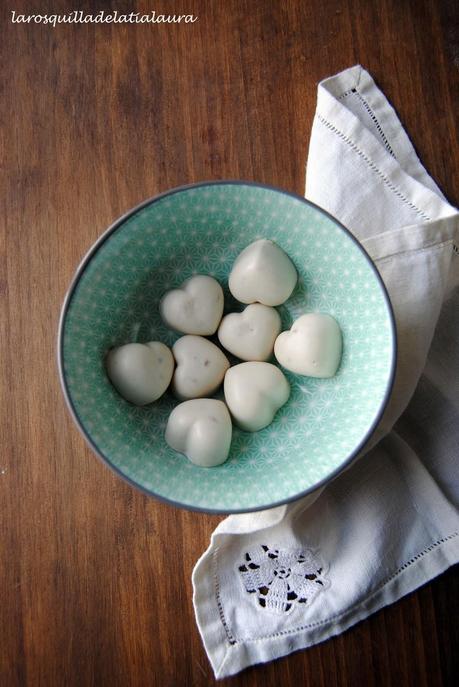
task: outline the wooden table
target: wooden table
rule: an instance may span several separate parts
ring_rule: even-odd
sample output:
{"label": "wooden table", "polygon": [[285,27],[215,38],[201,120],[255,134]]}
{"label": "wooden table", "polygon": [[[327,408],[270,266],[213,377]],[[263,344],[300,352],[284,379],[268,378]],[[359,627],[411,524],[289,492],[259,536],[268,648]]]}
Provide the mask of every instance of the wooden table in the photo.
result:
{"label": "wooden table", "polygon": [[[301,193],[318,80],[359,62],[368,68],[399,112],[424,163],[452,202],[459,203],[459,159],[453,114],[458,111],[459,36],[453,0],[208,0],[83,2],[53,0],[52,12],[107,10],[196,14],[199,20],[192,24],[120,25],[71,24],[58,26],[11,23],[11,12],[46,12],[49,2],[3,3],[2,84],[4,188],[0,279],[1,313],[1,561],[0,685],[4,686],[201,687],[215,684],[193,619],[190,573],[220,518],[182,511],[148,498],[113,475],[87,448],[64,407],[55,361],[55,343],[60,304],[77,263],[92,243],[115,218],[144,199],[176,185],[208,179],[237,178],[262,181]],[[331,641],[219,683],[223,685],[300,685],[449,685],[458,674],[458,578],[453,571]]]}

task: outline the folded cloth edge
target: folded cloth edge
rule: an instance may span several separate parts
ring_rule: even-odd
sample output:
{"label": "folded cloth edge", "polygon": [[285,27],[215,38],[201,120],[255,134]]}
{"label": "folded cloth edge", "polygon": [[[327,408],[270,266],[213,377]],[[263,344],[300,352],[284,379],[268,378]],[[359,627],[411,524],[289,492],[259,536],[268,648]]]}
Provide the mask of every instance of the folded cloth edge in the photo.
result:
{"label": "folded cloth edge", "polygon": [[[459,557],[459,532],[453,532],[420,552],[403,564],[385,582],[356,606],[347,609],[337,616],[293,630],[279,633],[277,637],[245,639],[243,643],[237,642],[226,630],[222,620],[223,614],[220,606],[217,622],[215,611],[215,604],[218,608],[218,581],[213,570],[207,568],[214,565],[213,556],[205,561],[207,570],[201,572],[206,583],[198,590],[193,572],[193,603],[199,630],[215,675],[217,679],[232,675],[253,664],[273,660],[297,650],[317,644],[348,629],[382,608],[395,602],[443,572],[456,563]],[[269,643],[269,653],[264,657],[260,647],[263,642]],[[216,549],[214,556],[219,553]]]}
{"label": "folded cloth edge", "polygon": [[[419,160],[400,121],[391,105],[379,90],[380,98],[379,107],[384,109],[384,120],[392,122],[392,128],[398,127],[404,133],[403,145],[404,155],[402,161],[387,155],[387,151],[369,130],[364,130],[359,119],[350,112],[343,113],[342,105],[339,94],[342,87],[344,93],[357,87],[364,80],[366,88],[376,88],[375,82],[369,73],[359,65],[319,83],[317,105],[313,126],[321,125],[331,129],[365,161],[370,171],[375,174],[396,194],[413,208],[424,221],[446,217],[454,214],[457,210],[448,203]],[[305,197],[314,199],[314,175],[306,173]],[[430,179],[432,184],[426,184],[426,179]]]}
{"label": "folded cloth edge", "polygon": [[[275,659],[291,652],[320,642],[343,631],[384,606],[391,604],[442,572],[457,561],[459,554],[458,532],[453,532],[432,543],[402,565],[385,582],[354,606],[335,616],[314,624],[282,633],[277,637],[246,639],[242,641],[235,639],[226,623],[219,593],[219,583],[217,571],[219,547],[224,546],[225,535],[242,534],[272,526],[281,521],[297,503],[254,514],[247,514],[229,517],[220,524],[212,536],[210,546],[197,563],[193,572],[193,603],[200,634],[217,678],[233,674],[252,664]],[[361,241],[374,260],[385,259],[392,239],[395,250],[421,250],[431,245],[432,236],[425,232],[425,225],[430,223],[435,231],[434,243],[442,243],[438,231],[442,232],[445,241],[452,241],[458,228],[456,210],[446,202],[432,180],[428,190],[424,187],[423,172],[430,179],[419,161],[419,168],[412,164],[410,169],[396,175],[396,183],[407,183],[412,191],[418,183],[424,199],[428,197],[428,207],[421,205],[420,217],[424,220],[424,232],[415,223],[406,233],[406,246],[398,249],[400,237],[400,227],[386,233],[384,255],[380,255],[374,250],[379,244],[380,235]],[[370,75],[359,65],[339,75],[321,82],[320,86],[340,77],[351,87],[357,81],[368,78],[374,83]],[[366,143],[377,156],[381,146],[369,131]],[[329,107],[333,107],[333,96],[330,92],[323,100]],[[263,642],[269,645],[269,651],[263,651]],[[431,221],[428,211],[437,218]],[[403,128],[398,124],[411,147]]]}

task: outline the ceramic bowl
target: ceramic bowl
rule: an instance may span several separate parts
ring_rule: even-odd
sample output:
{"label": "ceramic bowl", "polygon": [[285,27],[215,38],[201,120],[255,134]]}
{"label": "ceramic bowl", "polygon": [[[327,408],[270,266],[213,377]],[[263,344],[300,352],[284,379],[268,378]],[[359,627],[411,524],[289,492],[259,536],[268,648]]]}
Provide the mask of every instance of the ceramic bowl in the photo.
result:
{"label": "ceramic bowl", "polygon": [[[210,512],[229,513],[259,510],[294,500],[318,488],[342,470],[365,445],[383,413],[393,382],[396,353],[395,327],[389,297],[372,261],[352,235],[330,215],[300,197],[278,189],[251,183],[227,181],[202,183],[171,190],[141,204],[116,221],[91,248],[76,272],[63,306],[59,329],[58,357],[63,390],[73,418],[94,451],[123,478],[149,494],[182,507]],[[198,468],[166,445],[164,435],[167,418],[177,402],[168,391],[157,403],[137,408],[121,398],[107,379],[103,359],[109,348],[131,342],[161,341],[171,346],[179,335],[166,328],[158,315],[158,303],[164,292],[197,273],[213,275],[225,289],[226,311],[242,310],[227,291],[228,274],[239,252],[259,237],[273,239],[292,258],[299,274],[299,283],[289,300],[279,308],[284,330],[303,312],[325,311],[337,319],[343,332],[343,358],[337,375],[329,379],[316,379],[285,373],[291,385],[291,397],[268,428],[252,434],[234,428],[229,460],[217,468]]]}

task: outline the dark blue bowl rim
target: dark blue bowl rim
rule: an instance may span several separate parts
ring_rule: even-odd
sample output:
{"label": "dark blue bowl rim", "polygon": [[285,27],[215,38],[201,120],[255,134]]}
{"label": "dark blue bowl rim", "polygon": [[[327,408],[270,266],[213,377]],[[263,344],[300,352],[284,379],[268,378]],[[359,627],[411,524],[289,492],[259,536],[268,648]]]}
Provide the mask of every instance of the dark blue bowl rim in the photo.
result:
{"label": "dark blue bowl rim", "polygon": [[[121,216],[104,231],[82,259],[73,277],[63,302],[58,325],[57,358],[60,381],[67,407],[77,427],[92,450],[107,466],[125,481],[148,496],[152,496],[164,503],[196,512],[225,515],[254,512],[277,507],[296,501],[326,485],[350,465],[369,441],[378,426],[388,402],[392,391],[395,377],[397,360],[397,338],[394,314],[390,298],[384,283],[373,261],[360,243],[343,224],[332,215],[319,206],[297,194],[277,187],[257,182],[231,179],[223,180],[205,181],[183,185],[158,194],[142,202]],[[169,499],[140,485],[120,471],[92,440],[78,414],[71,398],[64,371],[64,331],[67,312],[76,287],[87,266],[94,255],[111,235],[116,230],[128,219],[144,208],[158,201],[181,192],[204,186],[238,185],[265,189],[279,193],[295,199],[313,208],[333,221],[343,231],[358,248],[369,265],[379,283],[389,314],[392,344],[392,355],[391,366],[384,396],[374,420],[367,432],[355,448],[336,469],[321,480],[293,496],[276,502],[259,505],[253,508],[235,509],[214,509],[197,506]]]}

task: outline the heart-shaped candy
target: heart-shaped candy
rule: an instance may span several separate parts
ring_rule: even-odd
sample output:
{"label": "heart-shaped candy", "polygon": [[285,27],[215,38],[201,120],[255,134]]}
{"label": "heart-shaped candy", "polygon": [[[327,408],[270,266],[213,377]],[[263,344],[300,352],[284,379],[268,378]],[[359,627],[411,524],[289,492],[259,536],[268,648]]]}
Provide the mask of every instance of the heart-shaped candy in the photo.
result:
{"label": "heart-shaped candy", "polygon": [[287,402],[290,392],[290,386],[283,373],[274,365],[264,362],[245,362],[232,367],[225,373],[224,388],[225,399],[232,416],[236,423],[244,430],[254,432],[262,429],[271,423],[277,410]]}
{"label": "heart-shaped candy", "polygon": [[228,456],[232,434],[232,425],[230,415],[226,406],[223,402],[215,399],[192,399],[184,402],[175,407],[169,417],[165,433],[165,440],[172,449],[184,454],[192,463],[204,467],[210,467],[218,465],[224,462]]}
{"label": "heart-shaped candy", "polygon": [[106,366],[108,377],[121,396],[132,403],[141,406],[155,401],[165,392],[171,380],[174,368],[174,360],[171,352],[167,346],[160,342],[150,342],[145,344],[137,343],[132,343],[110,350],[106,358]]}
{"label": "heart-shaped candy", "polygon": [[197,275],[185,281],[179,288],[169,291],[163,296],[159,307],[161,317],[167,326],[182,333],[197,335],[212,335],[217,329],[222,317],[224,304],[223,290],[218,282],[212,277],[205,275]]}
{"label": "heart-shaped candy", "polygon": [[281,320],[277,311],[272,307],[257,303],[246,306],[242,313],[230,313],[223,318],[218,331],[218,337],[221,344],[229,351],[240,359],[248,361],[266,361],[272,355],[275,341],[281,329]]}
{"label": "heart-shaped candy", "polygon": [[186,335],[177,340],[173,346],[172,351],[177,364],[173,378],[172,387],[175,394],[179,399],[184,400],[212,395],[222,382],[229,365],[229,361],[220,349],[210,341],[200,336]]}
{"label": "heart-shaped candy", "polygon": [[246,247],[236,259],[229,277],[229,288],[233,296],[238,300],[247,304],[257,302],[270,306],[275,306],[284,303],[292,293],[297,281],[297,272],[291,260],[281,248],[271,240],[260,239]]}
{"label": "heart-shaped candy", "polygon": [[340,363],[342,352],[342,337],[340,327],[334,318],[327,314],[315,313],[309,313],[301,316],[294,322],[290,330],[283,332],[277,337],[274,348],[275,356],[281,365],[292,372],[307,376],[322,378],[328,378],[335,375]]}

